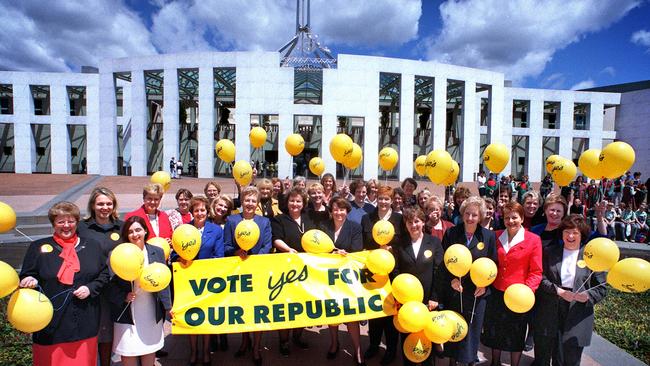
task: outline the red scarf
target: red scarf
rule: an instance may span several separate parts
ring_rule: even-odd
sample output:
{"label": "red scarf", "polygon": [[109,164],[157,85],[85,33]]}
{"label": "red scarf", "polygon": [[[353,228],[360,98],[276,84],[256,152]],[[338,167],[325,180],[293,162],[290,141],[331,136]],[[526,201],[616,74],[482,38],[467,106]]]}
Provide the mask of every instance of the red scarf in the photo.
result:
{"label": "red scarf", "polygon": [[62,251],[59,256],[64,260],[57,274],[57,278],[62,284],[71,285],[73,284],[74,274],[80,270],[80,263],[75,248],[78,238],[77,233],[69,239],[63,239],[55,233],[53,236],[54,241],[62,247]]}

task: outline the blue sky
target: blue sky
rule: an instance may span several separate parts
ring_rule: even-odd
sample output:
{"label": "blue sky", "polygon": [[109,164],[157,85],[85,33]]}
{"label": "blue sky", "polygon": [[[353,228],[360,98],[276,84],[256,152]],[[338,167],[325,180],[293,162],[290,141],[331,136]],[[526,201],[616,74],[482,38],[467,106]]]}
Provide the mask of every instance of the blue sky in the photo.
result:
{"label": "blue sky", "polygon": [[[503,72],[508,79],[518,86],[563,89],[591,87],[650,79],[650,4],[648,0],[461,0],[451,1],[409,0],[312,0],[312,29],[334,53],[360,54],[436,61]],[[82,65],[97,65],[101,59],[176,52],[251,50],[276,50],[293,36],[295,0],[178,0],[61,0],[44,3],[38,0],[0,1],[0,70],[58,71],[78,71]]]}

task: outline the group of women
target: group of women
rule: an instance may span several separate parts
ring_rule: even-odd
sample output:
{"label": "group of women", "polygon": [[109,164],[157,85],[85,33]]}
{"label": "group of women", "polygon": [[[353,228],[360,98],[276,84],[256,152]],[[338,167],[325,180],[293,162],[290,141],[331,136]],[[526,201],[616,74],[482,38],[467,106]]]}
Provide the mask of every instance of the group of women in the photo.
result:
{"label": "group of women", "polygon": [[[328,234],[335,244],[334,254],[344,256],[349,253],[380,248],[389,250],[397,262],[392,277],[400,273],[411,273],[419,279],[424,289],[423,303],[430,309],[449,309],[460,313],[468,323],[468,334],[462,341],[438,345],[424,364],[433,364],[439,357],[448,357],[451,364],[476,364],[479,343],[492,348],[492,365],[499,365],[502,351],[509,352],[512,366],[519,364],[527,333],[535,336],[535,363],[546,366],[553,360],[562,365],[578,365],[583,347],[589,345],[593,323],[593,305],[605,296],[602,273],[590,275],[581,260],[583,245],[592,234],[583,217],[576,215],[567,216],[567,203],[561,196],[549,195],[542,208],[538,196],[532,195],[537,204],[518,204],[505,195],[497,202],[470,195],[468,190],[458,189],[451,206],[425,189],[416,194],[417,182],[409,178],[397,189],[371,181],[355,181],[339,190],[332,174],[325,174],[320,183],[307,184],[303,178],[290,182],[262,179],[253,186],[240,187],[237,200],[223,194],[218,183],[210,181],[204,189],[205,195],[194,196],[189,190],[181,189],[176,193],[178,207],[167,211],[159,209],[164,189],[156,183],[144,186],[142,207],[125,215],[124,223],[118,218],[116,197],[108,188],[98,187],[91,192],[87,218],[81,222],[79,210],[73,203],[61,202],[50,208],[49,217],[54,229],[53,237],[34,242],[27,251],[20,277],[22,287],[37,287],[52,300],[56,311],[49,326],[34,334],[34,364],[69,365],[95,365],[98,349],[102,366],[110,364],[111,352],[120,355],[124,365],[153,365],[156,352],[162,349],[164,340],[163,321],[170,318],[171,297],[169,288],[153,293],[142,291],[137,281],[127,282],[112,274],[106,263],[111,251],[118,243],[131,242],[143,251],[146,264],[156,262],[167,263],[162,249],[146,243],[150,238],[159,237],[170,240],[173,230],[181,224],[191,224],[200,230],[203,242],[195,260],[237,255],[245,260],[250,255],[303,251],[299,240],[305,231],[317,228]],[[359,366],[379,353],[381,340],[385,337],[386,350],[380,362],[383,366],[392,363],[400,352],[399,335],[390,317],[369,320],[369,347],[362,352],[359,321],[346,324],[353,348],[353,362]],[[491,287],[476,287],[468,276],[455,278],[442,262],[444,252],[449,246],[460,243],[468,248],[474,260],[486,256],[498,265],[497,277]],[[536,292],[536,306],[530,313],[513,313],[504,303],[504,290],[514,283],[523,283]],[[221,349],[228,349],[227,336],[190,336],[190,364],[210,364],[210,350],[221,342]],[[245,252],[234,241],[235,226],[244,219],[253,220],[261,230],[256,246]],[[251,353],[254,364],[262,364],[261,344],[262,332],[243,334],[236,358]],[[290,356],[292,344],[302,350],[310,347],[302,338],[302,329],[279,330],[279,353]],[[396,233],[390,243],[381,246],[373,239],[372,226],[381,219],[392,223]],[[339,351],[338,326],[330,326],[330,342],[326,359],[336,359]],[[530,230],[531,217],[540,217],[541,223]],[[184,261],[172,252],[170,261]]]}

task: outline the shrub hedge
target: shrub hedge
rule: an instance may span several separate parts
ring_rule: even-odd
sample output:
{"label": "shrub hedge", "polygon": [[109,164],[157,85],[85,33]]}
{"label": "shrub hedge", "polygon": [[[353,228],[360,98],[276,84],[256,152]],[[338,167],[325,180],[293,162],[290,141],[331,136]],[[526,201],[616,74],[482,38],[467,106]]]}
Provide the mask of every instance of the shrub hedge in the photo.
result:
{"label": "shrub hedge", "polygon": [[31,343],[31,336],[22,332],[15,330],[7,320],[6,311],[9,295],[7,297],[0,299],[0,366],[28,366],[32,365]]}

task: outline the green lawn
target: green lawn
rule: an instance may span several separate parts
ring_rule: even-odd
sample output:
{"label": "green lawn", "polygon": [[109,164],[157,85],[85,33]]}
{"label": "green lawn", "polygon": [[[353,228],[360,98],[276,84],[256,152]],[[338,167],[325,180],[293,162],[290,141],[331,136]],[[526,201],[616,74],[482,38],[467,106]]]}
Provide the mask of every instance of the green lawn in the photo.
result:
{"label": "green lawn", "polygon": [[14,329],[7,320],[6,315],[6,310],[9,296],[0,300],[0,366],[28,366],[32,364],[31,349],[31,337]]}
{"label": "green lawn", "polygon": [[606,298],[600,303],[596,305],[595,328],[597,333],[628,352],[647,364],[650,364],[650,291],[640,294],[625,293],[615,290],[608,286],[609,291]]}

